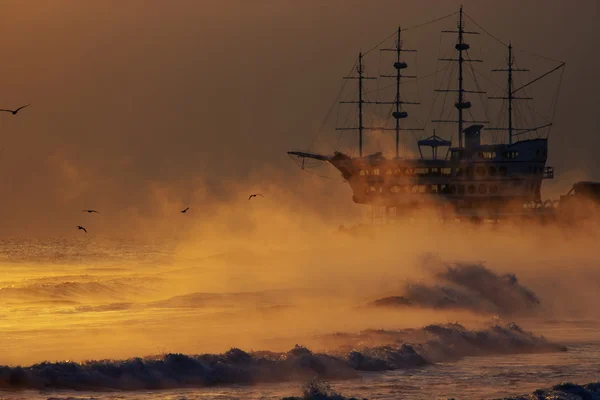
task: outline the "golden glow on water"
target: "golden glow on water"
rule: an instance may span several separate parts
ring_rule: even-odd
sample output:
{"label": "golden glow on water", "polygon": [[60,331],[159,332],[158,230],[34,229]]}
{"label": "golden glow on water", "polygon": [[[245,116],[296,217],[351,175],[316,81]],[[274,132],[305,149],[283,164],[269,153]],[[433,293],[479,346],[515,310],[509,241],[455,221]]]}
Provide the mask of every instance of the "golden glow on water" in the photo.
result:
{"label": "golden glow on water", "polygon": [[[246,200],[218,206],[210,217],[186,219],[187,233],[173,245],[167,238],[160,244],[128,244],[92,236],[66,241],[42,240],[30,243],[20,239],[4,243],[9,252],[22,255],[22,260],[2,262],[0,329],[3,333],[3,361],[10,364],[27,364],[44,360],[121,358],[167,352],[200,353],[225,351],[229,348],[287,350],[298,342],[319,349],[318,335],[336,332],[351,332],[369,328],[386,329],[416,327],[431,323],[459,321],[468,326],[478,326],[494,315],[477,315],[468,310],[439,310],[412,308],[385,310],[362,307],[367,303],[382,297],[402,294],[405,283],[437,283],[433,274],[447,262],[484,262],[494,273],[516,273],[520,283],[532,289],[541,299],[541,309],[534,319],[514,316],[533,332],[539,318],[599,318],[597,309],[591,306],[598,280],[595,231],[565,232],[552,227],[474,226],[456,223],[442,224],[434,220],[410,221],[400,225],[367,227],[355,235],[336,231],[336,226],[322,221],[319,216],[287,205],[277,193],[270,193],[262,202]],[[30,262],[20,248],[38,249],[37,259]]]}

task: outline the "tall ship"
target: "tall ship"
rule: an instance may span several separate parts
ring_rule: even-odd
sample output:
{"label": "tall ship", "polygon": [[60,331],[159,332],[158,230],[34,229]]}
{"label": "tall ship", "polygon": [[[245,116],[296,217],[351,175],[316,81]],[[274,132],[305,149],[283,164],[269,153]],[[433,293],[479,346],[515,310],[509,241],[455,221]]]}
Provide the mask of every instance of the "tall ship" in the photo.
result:
{"label": "tall ship", "polygon": [[[352,75],[344,78],[352,85],[356,84],[355,98],[338,102],[352,107],[351,125],[336,127],[343,134],[350,134],[356,141],[357,155],[341,151],[324,154],[308,151],[288,151],[303,166],[309,159],[332,164],[351,187],[355,203],[377,206],[390,215],[408,214],[423,207],[430,207],[460,215],[482,216],[516,212],[528,204],[542,204],[541,189],[543,180],[554,178],[554,169],[546,164],[548,156],[548,134],[552,121],[545,120],[543,124],[530,126],[516,125],[515,120],[533,123],[519,113],[518,103],[527,103],[527,108],[531,108],[532,98],[527,96],[527,89],[534,85],[544,84],[544,79],[556,72],[561,72],[565,63],[552,67],[527,82],[515,79],[516,75],[527,70],[516,67],[513,43],[505,43],[494,37],[505,48],[504,65],[492,71],[501,74],[504,85],[495,96],[489,95],[480,87],[475,67],[483,61],[469,56],[471,47],[467,39],[480,33],[470,29],[471,25],[479,26],[464,13],[462,8],[452,15],[457,21],[456,28],[442,31],[457,38],[448,56],[439,58],[438,63],[452,66],[452,73],[441,70],[449,82],[442,82],[433,92],[445,98],[439,118],[432,118],[420,126],[411,125],[409,116],[420,103],[412,99],[404,99],[404,86],[412,79],[418,79],[411,72],[407,56],[417,50],[404,48],[402,38],[406,33],[401,27],[394,33],[395,45],[378,49],[380,54],[388,54],[388,69],[377,76],[366,76],[365,71],[365,54],[359,53]],[[380,151],[370,153],[366,152],[365,139],[376,131],[380,134],[393,133],[395,146],[385,155]],[[504,116],[493,123],[486,118],[475,119],[476,100],[497,101]],[[385,86],[394,88],[387,98],[372,99],[373,91],[367,91],[367,85],[373,85],[376,80],[386,81]],[[367,112],[377,107],[384,108],[381,126],[370,126],[365,123]],[[415,136],[411,152],[401,141],[409,130]],[[486,135],[494,136],[494,141],[485,140]]]}

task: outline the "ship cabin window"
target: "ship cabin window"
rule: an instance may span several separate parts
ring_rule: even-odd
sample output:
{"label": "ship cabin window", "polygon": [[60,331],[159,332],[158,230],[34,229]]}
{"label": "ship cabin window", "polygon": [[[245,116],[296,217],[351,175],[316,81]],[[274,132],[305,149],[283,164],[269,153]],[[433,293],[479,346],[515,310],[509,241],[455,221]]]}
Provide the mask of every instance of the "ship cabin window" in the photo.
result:
{"label": "ship cabin window", "polygon": [[496,157],[496,153],[492,151],[487,151],[483,152],[479,152],[479,157],[483,159],[492,159]]}
{"label": "ship cabin window", "polygon": [[503,176],[507,175],[507,168],[504,166],[500,166],[498,170],[499,174],[499,175]]}
{"label": "ship cabin window", "polygon": [[392,170],[390,169],[386,169],[386,175],[392,175]]}
{"label": "ship cabin window", "polygon": [[457,190],[457,186],[453,184],[451,185],[450,186],[450,192],[451,194],[455,194]]}
{"label": "ship cabin window", "polygon": [[373,186],[371,186],[367,188],[366,191],[367,194],[372,194],[376,192],[378,190]]}
{"label": "ship cabin window", "polygon": [[476,188],[475,185],[471,185],[473,184],[469,185],[468,184],[467,190],[469,194],[474,194],[476,192]]}
{"label": "ship cabin window", "polygon": [[461,159],[461,153],[463,153],[459,150],[453,150],[451,153],[451,159],[457,160]]}
{"label": "ship cabin window", "polygon": [[400,187],[398,186],[392,186],[390,189],[391,192],[394,193],[399,193],[400,191]]}
{"label": "ship cabin window", "polygon": [[477,167],[476,171],[478,176],[484,176],[486,172],[485,168],[482,166],[478,166],[480,167]]}
{"label": "ship cabin window", "polygon": [[487,192],[487,186],[484,184],[480,184],[479,187],[479,193],[482,194],[486,194]]}
{"label": "ship cabin window", "polygon": [[429,174],[428,173],[428,169],[426,168],[418,167],[414,169],[414,173],[417,175],[421,175],[421,176]]}
{"label": "ship cabin window", "polygon": [[451,176],[452,172],[452,169],[450,168],[441,168],[441,172],[442,176]]}
{"label": "ship cabin window", "polygon": [[441,184],[440,187],[440,192],[443,193],[447,194],[450,193],[450,186],[446,184]]}
{"label": "ship cabin window", "polygon": [[405,173],[407,175],[413,175],[414,173],[414,169],[412,168],[406,168]]}
{"label": "ship cabin window", "polygon": [[516,159],[518,157],[519,153],[516,151],[508,151],[504,153],[504,157],[508,159]]}
{"label": "ship cabin window", "polygon": [[432,168],[431,167],[429,175],[430,173],[430,175],[439,176],[440,174],[440,169],[438,168]]}
{"label": "ship cabin window", "polygon": [[456,169],[455,175],[458,177],[462,176],[464,171],[462,168],[459,167],[457,168]]}
{"label": "ship cabin window", "polygon": [[498,187],[495,185],[491,185],[489,189],[490,193],[493,194],[497,193],[498,191]]}
{"label": "ship cabin window", "polygon": [[492,166],[491,165],[488,169],[488,174],[491,176],[495,176],[496,174],[496,167]]}
{"label": "ship cabin window", "polygon": [[467,167],[466,171],[466,175],[469,177],[472,177],[473,175],[473,167]]}
{"label": "ship cabin window", "polygon": [[465,193],[465,185],[458,185],[458,194],[460,195],[464,195]]}
{"label": "ship cabin window", "polygon": [[429,192],[432,193],[438,193],[438,185],[430,185],[430,189]]}
{"label": "ship cabin window", "polygon": [[424,185],[413,185],[411,191],[414,194],[418,194],[416,193],[422,194],[426,192],[426,186]]}
{"label": "ship cabin window", "polygon": [[379,175],[379,170],[380,169],[377,168],[373,169],[373,175]]}
{"label": "ship cabin window", "polygon": [[404,169],[400,168],[397,168],[393,170],[393,174],[397,176],[400,176],[404,175]]}
{"label": "ship cabin window", "polygon": [[362,176],[364,176],[365,175],[365,171],[364,170],[360,170],[360,173],[358,173]]}

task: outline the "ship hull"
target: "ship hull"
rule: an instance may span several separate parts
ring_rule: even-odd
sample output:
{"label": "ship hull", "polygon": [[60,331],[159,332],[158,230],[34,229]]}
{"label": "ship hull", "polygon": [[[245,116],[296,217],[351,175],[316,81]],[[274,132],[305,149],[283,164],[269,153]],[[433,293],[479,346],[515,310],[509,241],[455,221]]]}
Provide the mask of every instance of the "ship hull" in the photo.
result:
{"label": "ship hull", "polygon": [[360,204],[369,204],[395,208],[399,212],[427,207],[458,210],[465,209],[497,210],[520,207],[525,203],[541,201],[540,189],[543,179],[551,177],[551,169],[546,167],[547,153],[547,139],[535,139],[518,142],[510,145],[479,145],[468,148],[460,148],[450,149],[451,158],[442,160],[420,158],[416,159],[385,158],[379,153],[355,159],[339,153],[327,160],[341,172],[353,191],[353,201]]}

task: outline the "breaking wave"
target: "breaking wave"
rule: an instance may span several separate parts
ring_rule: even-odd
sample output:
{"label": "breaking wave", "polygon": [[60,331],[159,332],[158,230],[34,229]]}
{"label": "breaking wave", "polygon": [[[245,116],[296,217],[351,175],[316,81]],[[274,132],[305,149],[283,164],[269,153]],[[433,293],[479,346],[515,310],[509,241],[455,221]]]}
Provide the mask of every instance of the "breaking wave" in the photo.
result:
{"label": "breaking wave", "polygon": [[533,392],[532,394],[506,398],[503,400],[527,400],[531,399],[548,400],[552,399],[557,400],[583,399],[590,400],[596,400],[600,399],[600,382],[594,382],[582,385],[576,384],[569,382],[559,384],[547,389],[539,389]]}
{"label": "breaking wave", "polygon": [[419,307],[439,309],[464,309],[480,313],[511,315],[531,313],[539,309],[540,301],[533,291],[519,283],[516,276],[512,274],[498,275],[481,264],[454,264],[445,266],[444,270],[433,275],[440,283],[430,286],[423,284],[406,284],[403,295],[380,298],[368,304],[372,306],[381,307]]}
{"label": "breaking wave", "polygon": [[342,341],[343,345],[332,351],[317,353],[298,345],[286,352],[259,351],[249,352],[234,348],[222,354],[206,354],[198,355],[168,354],[123,360],[105,360],[77,362],[46,362],[26,367],[0,366],[0,389],[41,389],[45,388],[85,390],[114,389],[126,390],[198,387],[225,384],[250,384],[262,382],[304,381],[317,377],[323,379],[347,379],[359,376],[360,371],[380,371],[418,367],[441,361],[468,356],[525,352],[565,351],[564,347],[548,342],[545,338],[523,331],[518,325],[495,326],[482,330],[469,330],[458,324],[442,325],[431,325],[418,329],[393,331],[371,330],[354,334],[338,334],[329,336]]}

